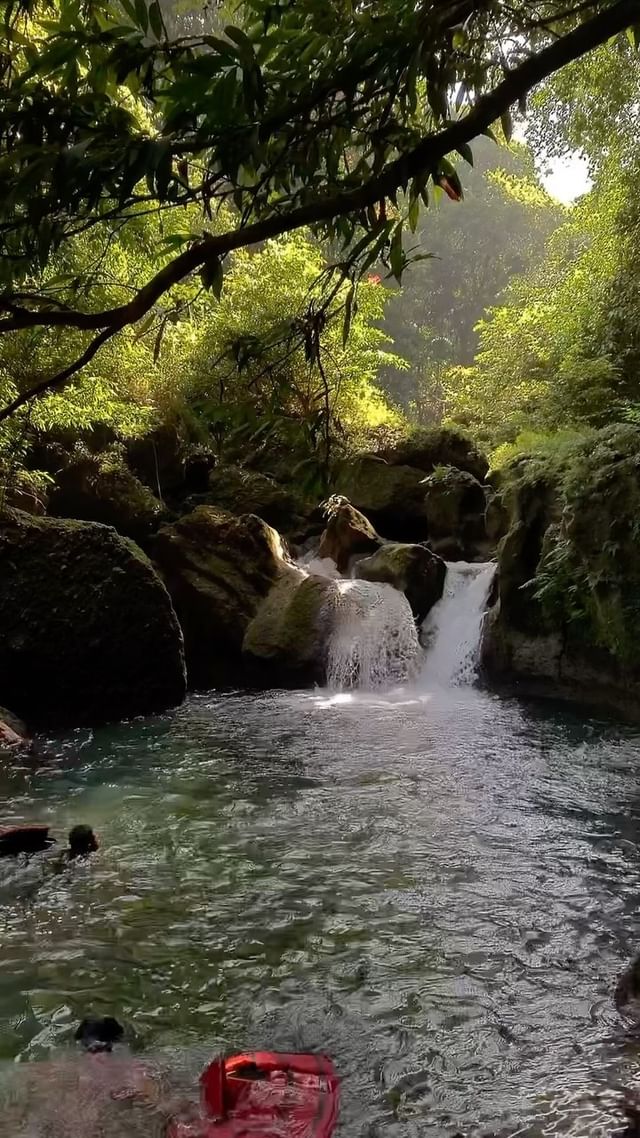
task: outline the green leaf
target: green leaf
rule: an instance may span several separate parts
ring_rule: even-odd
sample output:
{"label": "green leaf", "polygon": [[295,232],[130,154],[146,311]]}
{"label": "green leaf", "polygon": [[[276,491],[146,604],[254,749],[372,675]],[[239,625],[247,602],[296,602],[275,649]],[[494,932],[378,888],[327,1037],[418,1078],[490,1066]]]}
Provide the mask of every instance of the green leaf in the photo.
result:
{"label": "green leaf", "polygon": [[203,287],[207,290],[211,291],[215,297],[219,300],[222,292],[224,275],[224,269],[221,261],[217,256],[210,261],[206,262],[203,266],[200,274]]}
{"label": "green leaf", "polygon": [[513,123],[511,114],[509,110],[507,110],[501,115],[500,120],[505,139],[507,143],[510,143],[513,135]]}
{"label": "green leaf", "polygon": [[161,10],[159,5],[158,0],[153,0],[149,8],[149,22],[153,33],[158,40],[162,39],[164,34],[164,27]]}
{"label": "green leaf", "polygon": [[149,12],[147,8],[146,0],[135,0],[135,7],[136,21],[141,30],[146,33],[149,27]]}
{"label": "green leaf", "polygon": [[474,163],[473,153],[469,144],[466,143],[462,143],[457,147],[457,151],[464,160],[473,168]]}
{"label": "green leaf", "polygon": [[409,207],[408,214],[408,221],[412,233],[415,233],[418,225],[420,209],[420,200],[416,196],[412,201]]}
{"label": "green leaf", "polygon": [[255,52],[254,45],[246,34],[239,28],[232,26],[227,26],[224,30],[225,34],[239,49],[240,58],[244,60],[247,65],[251,66],[255,66]]}

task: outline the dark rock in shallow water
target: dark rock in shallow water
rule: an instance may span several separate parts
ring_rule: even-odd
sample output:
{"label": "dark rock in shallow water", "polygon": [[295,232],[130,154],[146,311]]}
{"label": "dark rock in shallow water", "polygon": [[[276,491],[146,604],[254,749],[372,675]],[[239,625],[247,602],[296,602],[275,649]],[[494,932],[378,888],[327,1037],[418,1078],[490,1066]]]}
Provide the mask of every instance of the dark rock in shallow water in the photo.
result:
{"label": "dark rock in shallow water", "polygon": [[31,517],[13,510],[0,517],[0,692],[17,713],[38,726],[95,723],[159,711],[181,702],[185,692],[185,675],[181,632],[167,591],[147,558],[134,544],[107,527],[87,522]]}
{"label": "dark rock in shallow water", "polygon": [[28,730],[24,721],[15,715],[5,707],[0,706],[0,724],[4,724],[22,740],[26,741],[28,738]]}

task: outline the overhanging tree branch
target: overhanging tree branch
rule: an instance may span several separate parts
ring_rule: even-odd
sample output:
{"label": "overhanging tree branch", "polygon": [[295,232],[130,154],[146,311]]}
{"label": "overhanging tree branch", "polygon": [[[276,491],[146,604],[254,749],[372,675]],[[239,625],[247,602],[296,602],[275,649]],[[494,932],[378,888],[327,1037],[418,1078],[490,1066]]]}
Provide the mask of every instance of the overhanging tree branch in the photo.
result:
{"label": "overhanging tree branch", "polygon": [[0,333],[32,327],[71,327],[83,330],[102,330],[74,364],[22,394],[0,410],[0,423],[33,398],[63,385],[88,363],[105,341],[123,328],[140,320],[166,292],[195,271],[220,259],[236,249],[256,244],[306,226],[318,225],[340,216],[359,213],[406,187],[411,179],[435,168],[446,155],[462,147],[487,129],[538,83],[640,20],[640,0],[617,0],[610,7],[580,25],[516,67],[489,93],[481,97],[469,113],[440,132],[427,136],[412,150],[387,164],[378,175],[356,188],[322,198],[286,213],[276,214],[223,234],[204,237],[161,269],[128,303],[99,313],[18,310],[0,322]]}

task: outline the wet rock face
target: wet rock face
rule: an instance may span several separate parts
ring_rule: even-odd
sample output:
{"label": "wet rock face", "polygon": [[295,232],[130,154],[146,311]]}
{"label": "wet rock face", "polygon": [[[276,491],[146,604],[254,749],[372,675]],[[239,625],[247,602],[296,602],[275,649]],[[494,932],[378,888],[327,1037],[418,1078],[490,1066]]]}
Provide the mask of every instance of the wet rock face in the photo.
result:
{"label": "wet rock face", "polygon": [[180,703],[185,693],[185,672],[181,632],[167,591],[148,559],[134,544],[105,526],[85,522],[32,517],[17,511],[7,511],[0,520],[0,692],[12,709],[34,726],[94,723],[152,713]]}
{"label": "wet rock face", "polygon": [[242,681],[245,672],[242,654],[242,646],[245,633],[258,608],[288,564],[279,535],[261,519],[252,515],[235,517],[225,511],[209,506],[201,506],[175,523],[161,528],[152,543],[152,555],[170,592],[184,635],[189,687],[203,689]]}
{"label": "wet rock face", "polygon": [[422,623],[434,604],[441,598],[446,574],[445,562],[424,545],[388,543],[371,556],[359,560],[355,567],[355,577],[365,580],[389,584],[405,594],[417,622]]}

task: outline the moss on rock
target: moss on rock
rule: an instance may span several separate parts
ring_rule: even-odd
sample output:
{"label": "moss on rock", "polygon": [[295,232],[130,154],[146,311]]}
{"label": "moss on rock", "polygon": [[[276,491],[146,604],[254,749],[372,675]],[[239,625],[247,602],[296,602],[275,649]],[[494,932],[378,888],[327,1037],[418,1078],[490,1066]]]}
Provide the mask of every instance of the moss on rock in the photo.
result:
{"label": "moss on rock", "polygon": [[167,592],[150,562],[134,544],[107,527],[87,522],[34,517],[10,510],[0,518],[0,685],[2,696],[18,715],[35,724],[75,724],[105,721],[154,712],[179,703],[186,692],[181,633]]}
{"label": "moss on rock", "polygon": [[598,675],[601,696],[607,693],[606,702],[619,704],[618,696],[623,691],[640,706],[640,432],[629,425],[616,425],[594,433],[559,452],[539,452],[517,458],[501,472],[498,490],[509,528],[499,547],[499,606],[488,625],[484,648],[485,663],[495,674],[554,680],[559,690],[565,685],[588,689]]}
{"label": "moss on rock", "polygon": [[355,577],[369,581],[389,584],[405,594],[417,622],[421,623],[436,602],[441,598],[446,574],[446,567],[443,561],[424,545],[398,544],[388,543],[371,556],[358,561],[355,570]]}
{"label": "moss on rock", "polygon": [[201,506],[172,524],[162,527],[153,541],[152,555],[162,574],[171,595],[183,630],[190,687],[205,688],[242,681],[245,671],[242,648],[245,633],[260,604],[288,565],[279,535],[261,519],[252,515],[237,517],[211,506]]}
{"label": "moss on rock", "polygon": [[443,427],[419,428],[394,445],[380,452],[380,456],[393,465],[403,465],[418,469],[427,474],[442,466],[455,467],[472,475],[481,482],[485,479],[489,468],[488,459],[468,437],[459,431]]}
{"label": "moss on rock", "polygon": [[248,627],[243,642],[243,655],[250,673],[258,682],[272,686],[300,686],[325,680],[327,623],[325,617],[327,601],[337,588],[331,579],[306,574],[291,566],[291,571],[283,575],[271,590]]}

